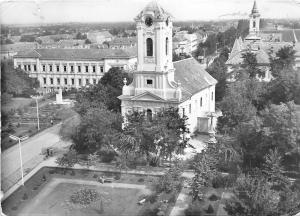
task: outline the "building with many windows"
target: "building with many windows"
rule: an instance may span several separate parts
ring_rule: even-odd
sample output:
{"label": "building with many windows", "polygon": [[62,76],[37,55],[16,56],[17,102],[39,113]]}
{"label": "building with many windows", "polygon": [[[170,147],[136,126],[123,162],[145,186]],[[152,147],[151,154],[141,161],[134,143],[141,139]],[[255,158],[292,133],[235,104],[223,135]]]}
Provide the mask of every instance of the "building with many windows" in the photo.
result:
{"label": "building with many windows", "polygon": [[217,121],[212,119],[215,112],[215,86],[217,82],[213,77],[208,74],[194,58],[189,58],[172,63],[172,16],[162,8],[155,2],[150,2],[144,9],[135,19],[137,27],[137,47],[138,51],[137,64],[137,68],[133,73],[133,82],[128,85],[125,79],[121,97],[117,97],[121,100],[121,111],[123,116],[133,111],[145,111],[149,117],[162,109],[170,107],[178,107],[180,114],[188,117],[188,126],[191,132],[199,131],[202,132],[207,132]]}
{"label": "building with many windows", "polygon": [[118,67],[125,70],[130,71],[134,69],[137,61],[135,49],[129,50],[105,49],[36,49],[30,51],[19,53],[14,56],[14,67],[20,68],[29,73],[30,77],[34,77],[38,79],[43,92],[53,91],[60,88],[66,89],[77,88],[91,84],[96,84],[106,71],[113,67]]}

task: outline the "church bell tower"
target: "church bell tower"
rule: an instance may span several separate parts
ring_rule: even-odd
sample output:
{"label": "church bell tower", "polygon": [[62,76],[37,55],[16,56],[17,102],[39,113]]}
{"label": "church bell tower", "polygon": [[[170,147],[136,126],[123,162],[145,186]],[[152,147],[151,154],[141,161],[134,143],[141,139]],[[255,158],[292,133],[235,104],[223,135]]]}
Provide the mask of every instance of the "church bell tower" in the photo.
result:
{"label": "church bell tower", "polygon": [[249,32],[249,34],[255,35],[259,34],[260,18],[260,14],[257,8],[257,5],[256,0],[254,2],[254,3],[251,14],[250,15]]}
{"label": "church bell tower", "polygon": [[138,60],[137,71],[156,71],[158,72],[173,69],[172,62],[172,24],[171,15],[158,5],[157,2],[153,1],[148,4],[138,15],[135,20],[137,27],[138,56]]}

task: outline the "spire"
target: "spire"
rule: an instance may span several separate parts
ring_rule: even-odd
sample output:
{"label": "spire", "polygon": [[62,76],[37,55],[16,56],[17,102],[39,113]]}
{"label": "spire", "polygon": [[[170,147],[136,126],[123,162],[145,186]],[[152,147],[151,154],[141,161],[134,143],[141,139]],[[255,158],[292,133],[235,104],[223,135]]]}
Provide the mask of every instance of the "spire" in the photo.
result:
{"label": "spire", "polygon": [[251,15],[252,14],[259,14],[259,12],[257,6],[256,0],[255,0],[253,6]]}

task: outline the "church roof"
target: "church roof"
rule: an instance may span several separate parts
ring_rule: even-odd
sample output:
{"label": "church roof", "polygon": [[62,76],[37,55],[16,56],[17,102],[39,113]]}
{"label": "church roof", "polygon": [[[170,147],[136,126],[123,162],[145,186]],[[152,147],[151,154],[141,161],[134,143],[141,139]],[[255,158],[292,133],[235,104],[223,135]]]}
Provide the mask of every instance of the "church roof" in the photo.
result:
{"label": "church roof", "polygon": [[192,96],[194,94],[208,87],[216,84],[217,82],[209,73],[204,70],[198,61],[193,58],[187,58],[189,59],[184,59],[173,63],[174,65],[175,70],[174,79],[176,82],[180,82],[183,89],[182,94],[183,94],[183,98]]}
{"label": "church roof", "polygon": [[144,14],[148,14],[151,13],[153,14],[155,18],[163,18],[172,17],[172,15],[165,10],[155,1],[152,1],[148,3],[144,9],[140,12],[136,18],[137,19],[141,18]]}
{"label": "church roof", "polygon": [[255,0],[253,6],[251,15],[252,14],[259,14],[259,12],[257,6],[256,0]]}
{"label": "church roof", "polygon": [[44,60],[97,60],[102,60],[106,58],[129,58],[136,57],[136,48],[132,49],[79,49],[36,49],[34,50],[21,52],[14,56],[16,58],[38,58]]}

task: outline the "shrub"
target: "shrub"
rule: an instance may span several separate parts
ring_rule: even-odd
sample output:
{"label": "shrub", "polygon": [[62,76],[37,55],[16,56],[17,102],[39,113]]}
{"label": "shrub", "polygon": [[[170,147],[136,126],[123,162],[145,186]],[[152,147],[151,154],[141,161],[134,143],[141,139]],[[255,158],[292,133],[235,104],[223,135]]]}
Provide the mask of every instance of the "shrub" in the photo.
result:
{"label": "shrub", "polygon": [[101,161],[105,163],[109,163],[115,159],[116,153],[114,151],[108,150],[103,150],[99,152],[99,154],[101,157]]}
{"label": "shrub", "polygon": [[93,178],[98,178],[98,176],[99,175],[95,174],[94,173]]}
{"label": "shrub", "polygon": [[18,208],[18,206],[14,206],[10,209],[15,210],[19,209]]}
{"label": "shrub", "polygon": [[27,192],[26,194],[25,192],[22,198],[23,200],[27,200],[28,198]]}
{"label": "shrub", "polygon": [[194,202],[190,204],[189,204],[188,208],[185,211],[185,216],[202,216],[203,214],[201,206],[199,202]]}
{"label": "shrub", "polygon": [[174,192],[168,200],[169,203],[175,203],[177,198],[176,192],[175,194]]}
{"label": "shrub", "polygon": [[220,197],[219,197],[214,194],[212,194],[209,198],[210,201],[216,201],[220,199]]}
{"label": "shrub", "polygon": [[115,175],[114,179],[117,180],[121,179],[121,174],[119,173]]}
{"label": "shrub", "polygon": [[215,212],[214,211],[214,210],[211,204],[209,204],[208,209],[207,208],[206,213],[210,214]]}
{"label": "shrub", "polygon": [[232,174],[231,174],[224,176],[223,177],[220,173],[220,175],[217,175],[212,181],[212,185],[214,188],[218,188],[233,187],[236,182],[236,176]]}
{"label": "shrub", "polygon": [[148,200],[151,204],[156,202],[158,198],[158,195],[156,194],[152,194],[148,196],[146,200],[147,202]]}
{"label": "shrub", "polygon": [[75,204],[87,205],[98,200],[99,196],[100,196],[96,190],[92,189],[85,188],[81,188],[81,189],[77,191],[73,194],[72,194],[70,198],[71,198],[71,202]]}
{"label": "shrub", "polygon": [[138,182],[144,182],[144,178],[140,178],[139,180],[138,178]]}

